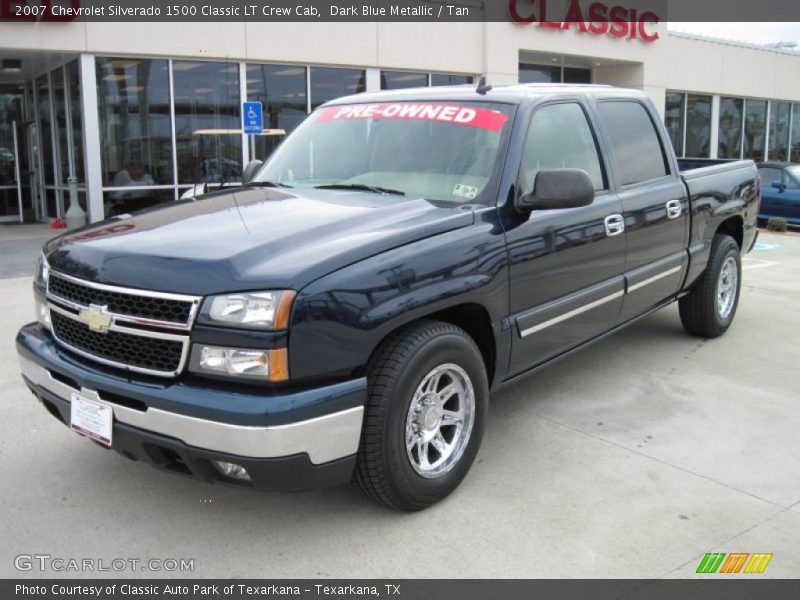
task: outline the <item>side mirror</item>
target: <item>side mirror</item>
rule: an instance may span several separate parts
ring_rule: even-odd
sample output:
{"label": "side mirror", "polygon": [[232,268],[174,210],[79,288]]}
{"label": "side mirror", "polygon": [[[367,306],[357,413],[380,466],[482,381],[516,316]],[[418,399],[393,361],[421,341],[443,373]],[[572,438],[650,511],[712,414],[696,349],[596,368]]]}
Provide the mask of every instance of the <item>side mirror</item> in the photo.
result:
{"label": "side mirror", "polygon": [[569,168],[543,169],[537,173],[532,191],[519,196],[515,202],[515,208],[522,213],[527,213],[533,210],[542,210],[572,208],[587,206],[593,202],[595,194],[594,185],[589,175],[585,170]]}
{"label": "side mirror", "polygon": [[772,187],[780,191],[781,192],[785,191],[786,187],[786,185],[780,181],[776,180],[772,182]]}
{"label": "side mirror", "polygon": [[248,163],[245,167],[242,174],[242,183],[245,184],[250,182],[255,174],[264,162],[257,160],[253,160]]}

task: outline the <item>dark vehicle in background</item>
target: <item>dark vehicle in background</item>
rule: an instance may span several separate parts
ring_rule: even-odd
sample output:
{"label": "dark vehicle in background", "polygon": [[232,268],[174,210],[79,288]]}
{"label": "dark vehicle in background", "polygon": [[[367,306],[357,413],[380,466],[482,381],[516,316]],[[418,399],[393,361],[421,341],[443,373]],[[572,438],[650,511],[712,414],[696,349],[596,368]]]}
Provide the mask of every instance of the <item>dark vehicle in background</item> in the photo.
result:
{"label": "dark vehicle in background", "polygon": [[33,286],[38,320],[21,328],[16,342],[26,384],[52,415],[77,432],[132,459],[204,480],[268,490],[301,490],[351,481],[370,498],[401,510],[418,510],[441,500],[458,486],[476,457],[487,420],[489,394],[677,300],[683,327],[692,335],[717,338],[729,328],[737,310],[741,282],[741,256],[755,244],[759,193],[753,161],[726,162],[681,172],[655,108],[643,92],[602,86],[521,85],[494,89],[481,85],[365,94],[338,99],[315,110],[244,185],[72,231],[46,244]]}
{"label": "dark vehicle in background", "polygon": [[775,217],[783,218],[791,225],[800,227],[800,164],[784,162],[767,162],[758,164],[758,169],[761,180],[761,190],[762,202],[758,217],[765,222],[769,219]]}

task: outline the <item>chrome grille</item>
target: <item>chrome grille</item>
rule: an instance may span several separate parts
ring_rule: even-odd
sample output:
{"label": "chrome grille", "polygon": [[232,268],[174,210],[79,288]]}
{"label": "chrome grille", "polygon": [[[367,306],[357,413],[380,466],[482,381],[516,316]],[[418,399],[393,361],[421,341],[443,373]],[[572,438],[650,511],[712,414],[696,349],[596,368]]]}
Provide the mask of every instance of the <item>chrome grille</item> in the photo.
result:
{"label": "chrome grille", "polygon": [[52,311],[51,320],[55,337],[71,347],[93,355],[102,357],[113,362],[143,369],[173,374],[177,372],[181,364],[183,345],[180,341],[175,341],[137,336],[111,331],[104,333],[94,332],[85,324]]}
{"label": "chrome grille", "polygon": [[109,312],[127,316],[186,325],[192,316],[193,299],[184,299],[171,295],[163,295],[155,296],[144,293],[133,293],[114,290],[109,286],[92,285],[54,272],[49,278],[48,291],[50,295],[84,307],[92,305],[105,306]]}
{"label": "chrome grille", "polygon": [[[53,335],[59,343],[74,352],[103,364],[135,372],[166,377],[176,376],[185,368],[189,349],[189,333],[200,304],[200,297],[148,291],[99,284],[51,271],[48,282],[47,296]],[[99,322],[90,317],[100,317]]]}

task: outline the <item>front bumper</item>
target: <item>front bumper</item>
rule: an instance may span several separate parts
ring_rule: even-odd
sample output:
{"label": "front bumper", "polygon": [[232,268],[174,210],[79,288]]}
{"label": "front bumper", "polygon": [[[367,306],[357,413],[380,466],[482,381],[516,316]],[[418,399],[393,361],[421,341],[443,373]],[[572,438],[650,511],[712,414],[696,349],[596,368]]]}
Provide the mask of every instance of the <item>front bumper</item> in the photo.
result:
{"label": "front bumper", "polygon": [[52,414],[68,425],[70,421],[70,399],[73,392],[112,407],[114,415],[112,448],[129,458],[146,461],[157,467],[215,482],[241,483],[223,476],[212,466],[212,461],[233,462],[246,468],[251,478],[251,485],[260,489],[290,491],[328,486],[346,482],[351,476],[361,432],[366,383],[363,379],[307,390],[271,396],[207,389],[178,382],[156,385],[110,374],[80,361],[58,346],[46,330],[37,324],[30,324],[20,331],[17,342],[22,374],[28,386]]}

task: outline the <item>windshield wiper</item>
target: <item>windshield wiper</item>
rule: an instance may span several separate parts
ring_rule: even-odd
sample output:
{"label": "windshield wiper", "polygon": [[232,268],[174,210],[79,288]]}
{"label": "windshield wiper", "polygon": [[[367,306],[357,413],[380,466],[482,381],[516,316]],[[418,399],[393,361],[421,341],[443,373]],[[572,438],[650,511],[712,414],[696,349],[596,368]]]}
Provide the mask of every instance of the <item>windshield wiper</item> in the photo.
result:
{"label": "windshield wiper", "polygon": [[366,191],[376,193],[397,195],[406,196],[405,192],[399,190],[377,186],[372,186],[358,183],[348,184],[338,183],[340,184],[328,184],[313,186],[317,189],[333,189],[362,191]]}
{"label": "windshield wiper", "polygon": [[272,187],[291,188],[294,187],[285,183],[271,181],[251,181],[242,185],[242,187]]}

